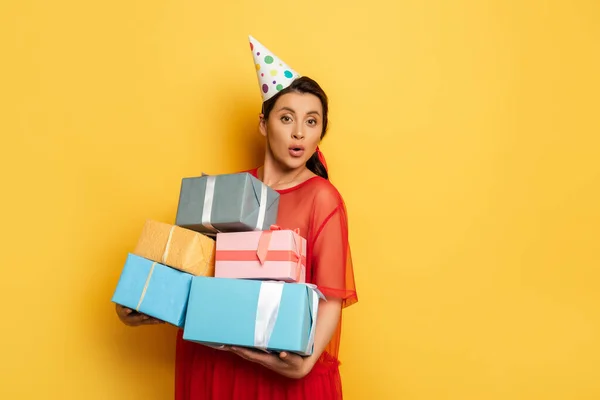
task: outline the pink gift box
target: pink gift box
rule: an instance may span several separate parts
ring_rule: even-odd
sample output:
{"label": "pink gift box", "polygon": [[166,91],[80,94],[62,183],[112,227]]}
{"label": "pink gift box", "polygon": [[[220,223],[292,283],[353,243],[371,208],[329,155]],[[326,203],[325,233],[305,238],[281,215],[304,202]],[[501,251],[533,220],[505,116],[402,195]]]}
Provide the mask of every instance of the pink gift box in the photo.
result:
{"label": "pink gift box", "polygon": [[215,277],[243,279],[272,280],[304,283],[306,266],[306,241],[297,231],[280,229],[275,227],[268,231],[258,231],[227,233],[218,233],[216,238]]}

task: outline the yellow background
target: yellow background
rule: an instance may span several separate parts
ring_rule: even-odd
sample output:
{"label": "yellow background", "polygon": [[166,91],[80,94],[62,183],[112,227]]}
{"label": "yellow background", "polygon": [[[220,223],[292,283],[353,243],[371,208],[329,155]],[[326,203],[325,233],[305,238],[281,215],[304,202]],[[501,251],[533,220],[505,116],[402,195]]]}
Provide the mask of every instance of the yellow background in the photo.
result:
{"label": "yellow background", "polygon": [[464,400],[469,399],[600,399],[600,156],[599,77],[600,7],[598,1],[317,1],[117,1],[19,0],[0,5],[0,113],[2,190],[0,300],[3,307],[0,340],[1,399],[169,399],[173,389],[174,329],[165,326],[130,329],[119,323],[110,300],[127,252],[133,249],[145,218],[174,221],[181,177],[207,173],[224,173],[252,167],[260,161],[262,145],[256,127],[260,96],[247,38],[250,33],[298,71],[321,82],[331,99],[331,129],[323,144],[334,182],[347,200],[360,303],[346,310],[342,354],[346,399]]}

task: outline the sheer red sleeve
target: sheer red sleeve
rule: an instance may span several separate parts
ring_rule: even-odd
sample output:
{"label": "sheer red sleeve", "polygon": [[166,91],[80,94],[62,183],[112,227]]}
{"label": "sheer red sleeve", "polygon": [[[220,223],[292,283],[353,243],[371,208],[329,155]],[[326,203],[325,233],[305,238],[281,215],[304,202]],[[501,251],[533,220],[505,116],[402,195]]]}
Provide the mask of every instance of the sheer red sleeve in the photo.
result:
{"label": "sheer red sleeve", "polygon": [[315,199],[314,210],[314,235],[311,258],[313,282],[327,298],[338,298],[342,300],[343,307],[349,306],[358,301],[354,277],[352,260],[348,236],[348,221],[346,208],[340,194],[331,186],[319,192]]}

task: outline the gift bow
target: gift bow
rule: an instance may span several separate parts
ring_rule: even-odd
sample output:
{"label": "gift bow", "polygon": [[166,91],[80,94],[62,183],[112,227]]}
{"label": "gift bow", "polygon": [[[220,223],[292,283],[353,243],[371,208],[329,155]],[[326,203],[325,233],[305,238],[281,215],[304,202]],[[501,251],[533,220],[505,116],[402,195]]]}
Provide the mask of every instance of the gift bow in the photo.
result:
{"label": "gift bow", "polygon": [[[277,259],[275,251],[269,249],[273,231],[280,231],[285,230],[276,225],[271,225],[270,230],[262,232],[259,242],[256,255],[262,267],[267,260],[278,261],[294,261],[297,263],[296,272],[296,281],[300,280],[303,264],[305,265],[306,261],[302,254],[302,241],[295,236],[293,237],[295,245],[294,252],[294,256],[292,260],[288,258],[283,257],[282,260]],[[292,231],[298,236],[300,236],[300,231],[298,227]]]}

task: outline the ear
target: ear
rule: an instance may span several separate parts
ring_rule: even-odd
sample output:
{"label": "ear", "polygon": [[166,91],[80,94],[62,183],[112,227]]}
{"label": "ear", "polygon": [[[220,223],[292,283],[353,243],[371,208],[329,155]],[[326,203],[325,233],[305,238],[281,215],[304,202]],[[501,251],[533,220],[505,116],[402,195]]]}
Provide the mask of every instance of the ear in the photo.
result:
{"label": "ear", "polygon": [[267,122],[265,118],[264,119],[264,114],[261,113],[259,116],[259,130],[261,134],[262,135],[266,137],[267,135],[267,125],[266,127]]}

